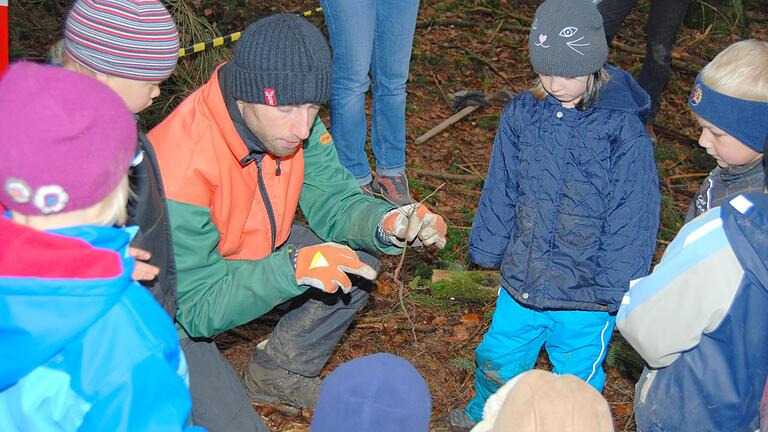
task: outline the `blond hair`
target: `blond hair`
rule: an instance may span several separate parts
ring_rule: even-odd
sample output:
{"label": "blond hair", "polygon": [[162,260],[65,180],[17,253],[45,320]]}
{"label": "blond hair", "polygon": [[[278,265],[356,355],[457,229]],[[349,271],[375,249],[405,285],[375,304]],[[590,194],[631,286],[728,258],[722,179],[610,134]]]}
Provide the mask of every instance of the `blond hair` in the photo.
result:
{"label": "blond hair", "polygon": [[[591,107],[598,99],[601,91],[610,78],[610,76],[603,66],[599,70],[589,75],[589,78],[587,83],[585,92],[579,101],[576,105],[577,109],[584,111]],[[532,86],[529,90],[536,99],[543,100],[549,95],[538,77]]]}
{"label": "blond hair", "polygon": [[721,52],[709,63],[701,71],[699,78],[706,86],[720,93],[736,98],[760,102],[768,102],[768,42],[751,39],[733,43]]}
{"label": "blond hair", "polygon": [[129,186],[128,173],[121,180],[115,189],[106,196],[103,200],[84,211],[93,210],[91,224],[105,226],[109,226],[116,225],[121,226],[125,224],[127,219],[127,204],[132,195]]}
{"label": "blond hair", "polygon": [[96,75],[96,73],[78,62],[67,54],[64,44],[64,40],[60,40],[50,49],[48,58],[50,63],[60,65],[66,69],[78,72],[92,77]]}

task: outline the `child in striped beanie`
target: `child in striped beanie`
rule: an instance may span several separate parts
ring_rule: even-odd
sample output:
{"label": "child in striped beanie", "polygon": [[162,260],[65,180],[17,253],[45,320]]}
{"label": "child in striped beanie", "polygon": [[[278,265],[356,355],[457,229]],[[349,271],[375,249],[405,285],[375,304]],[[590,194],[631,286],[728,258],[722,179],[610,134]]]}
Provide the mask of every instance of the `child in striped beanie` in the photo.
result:
{"label": "child in striped beanie", "polygon": [[[179,35],[172,17],[159,0],[76,0],[66,19],[63,40],[54,50],[52,61],[60,64],[66,69],[93,77],[110,88],[121,97],[132,113],[137,114],[152,104],[153,99],[160,94],[159,84],[170,76],[175,68],[179,51]],[[132,242],[130,252],[138,260],[132,277],[149,290],[171,317],[176,313],[175,264],[171,240],[170,225],[160,173],[153,148],[145,134],[139,132],[136,150],[129,176],[132,197],[127,206],[128,224],[137,226],[141,229]]]}
{"label": "child in striped beanie", "polygon": [[179,49],[179,35],[173,19],[159,0],[77,0],[65,21],[63,51],[59,60],[66,68],[94,76],[118,93],[135,114],[148,107],[159,94],[159,84],[170,76],[176,65]]}

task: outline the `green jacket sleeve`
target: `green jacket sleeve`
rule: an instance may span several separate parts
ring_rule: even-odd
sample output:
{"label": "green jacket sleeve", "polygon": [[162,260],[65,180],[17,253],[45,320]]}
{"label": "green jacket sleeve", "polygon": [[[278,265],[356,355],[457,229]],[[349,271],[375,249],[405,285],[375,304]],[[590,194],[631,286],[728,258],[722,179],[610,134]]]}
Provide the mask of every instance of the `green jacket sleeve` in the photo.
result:
{"label": "green jacket sleeve", "polygon": [[330,139],[326,128],[318,116],[304,150],[305,176],[299,204],[312,230],[322,239],[346,244],[355,249],[392,254],[400,254],[400,248],[383,244],[376,239],[376,229],[384,214],[395,207],[387,202],[369,196],[363,193],[352,175],[340,164],[334,144]]}
{"label": "green jacket sleeve", "polygon": [[190,337],[209,337],[248,322],[262,315],[278,305],[304,292],[308,287],[297,285],[294,271],[286,250],[276,252],[260,260],[225,260],[216,248],[220,240],[218,231],[211,218],[209,209],[168,199],[168,204],[178,276],[178,310],[175,319]]}

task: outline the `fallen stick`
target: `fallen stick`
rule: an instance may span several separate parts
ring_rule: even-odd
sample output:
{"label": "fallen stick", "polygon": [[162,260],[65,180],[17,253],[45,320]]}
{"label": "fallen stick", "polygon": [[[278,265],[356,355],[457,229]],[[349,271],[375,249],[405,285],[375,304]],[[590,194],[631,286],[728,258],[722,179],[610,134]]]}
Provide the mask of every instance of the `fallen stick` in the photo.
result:
{"label": "fallen stick", "polygon": [[691,173],[689,174],[685,174],[669,176],[668,178],[671,180],[679,179],[694,178],[701,177],[705,177],[709,175],[709,173]]}
{"label": "fallen stick", "polygon": [[415,168],[410,170],[418,175],[431,177],[448,180],[453,180],[467,182],[475,182],[484,179],[478,175],[466,174],[456,174],[446,173],[423,169]]}
{"label": "fallen stick", "polygon": [[[703,65],[688,63],[679,60],[673,59],[671,63],[673,67],[686,71],[694,73],[700,72],[703,67]],[[612,40],[611,46],[633,54],[644,56],[646,54],[644,49],[634,47],[615,40]]]}
{"label": "fallen stick", "polygon": [[[371,329],[381,331],[389,330],[402,331],[411,331],[412,329],[409,325],[402,323],[362,323],[352,326],[356,329]],[[437,327],[433,325],[415,325],[414,330],[418,332],[429,333],[436,331]]]}

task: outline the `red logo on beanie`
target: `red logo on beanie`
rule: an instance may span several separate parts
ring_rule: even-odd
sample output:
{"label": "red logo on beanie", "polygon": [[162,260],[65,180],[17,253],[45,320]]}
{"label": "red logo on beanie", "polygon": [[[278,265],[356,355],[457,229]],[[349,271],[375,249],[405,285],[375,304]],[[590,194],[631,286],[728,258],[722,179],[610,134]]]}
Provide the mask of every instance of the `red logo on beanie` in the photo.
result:
{"label": "red logo on beanie", "polygon": [[263,91],[266,105],[273,106],[277,106],[275,91],[273,88],[264,88]]}

